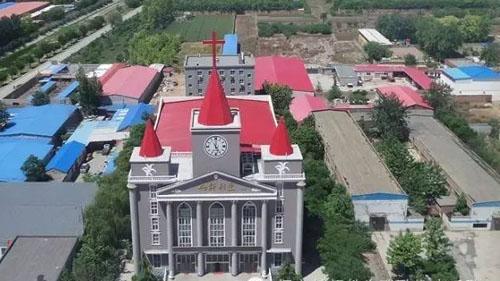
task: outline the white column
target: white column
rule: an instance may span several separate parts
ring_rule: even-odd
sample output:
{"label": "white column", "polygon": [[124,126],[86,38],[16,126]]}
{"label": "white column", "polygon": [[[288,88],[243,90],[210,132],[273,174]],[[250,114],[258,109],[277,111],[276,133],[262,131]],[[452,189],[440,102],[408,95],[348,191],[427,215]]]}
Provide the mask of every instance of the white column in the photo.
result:
{"label": "white column", "polygon": [[267,276],[267,219],[268,215],[267,210],[267,201],[263,201],[262,203],[261,210],[261,243],[262,247],[261,262],[261,273],[264,278]]}
{"label": "white column", "polygon": [[[233,200],[231,207],[231,245],[234,247],[238,246],[237,245],[237,228],[238,224],[237,215],[237,202]],[[235,277],[238,273],[238,255],[235,249],[232,254],[231,265],[231,274]]]}
{"label": "white column", "polygon": [[129,184],[127,185],[129,192],[130,215],[131,223],[131,229],[132,243],[134,274],[138,274],[140,270],[141,260],[141,255],[139,235],[138,222],[138,218],[137,195],[137,189],[135,184]]}
{"label": "white column", "polygon": [[171,202],[167,202],[167,207],[166,205],[167,211],[167,233],[168,257],[169,279],[174,279],[175,273],[175,265],[173,249],[173,229],[174,225],[173,221],[172,204]]}
{"label": "white column", "polygon": [[296,228],[295,251],[295,272],[300,275],[302,271],[302,260],[303,226],[303,202],[305,182],[301,181],[302,182],[297,183],[297,200],[296,204],[297,214]]}
{"label": "white column", "polygon": [[[202,202],[198,201],[196,207],[196,215],[197,235],[197,246],[202,248],[203,244],[203,225],[202,206]],[[198,276],[200,276],[204,275],[204,265],[203,254],[200,250],[197,255],[198,263]]]}

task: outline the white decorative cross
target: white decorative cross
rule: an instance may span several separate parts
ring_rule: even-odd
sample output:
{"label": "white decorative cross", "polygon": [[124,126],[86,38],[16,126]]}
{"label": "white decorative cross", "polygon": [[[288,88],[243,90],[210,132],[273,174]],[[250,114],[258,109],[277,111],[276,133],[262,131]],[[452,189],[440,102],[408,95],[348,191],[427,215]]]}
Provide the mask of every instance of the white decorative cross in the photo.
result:
{"label": "white decorative cross", "polygon": [[154,173],[158,172],[153,168],[154,164],[145,164],[145,165],[142,169],[145,173],[146,176],[153,176],[153,172]]}
{"label": "white decorative cross", "polygon": [[279,175],[287,174],[286,173],[286,171],[290,171],[289,167],[287,167],[288,162],[279,162],[279,164],[274,167],[277,169]]}

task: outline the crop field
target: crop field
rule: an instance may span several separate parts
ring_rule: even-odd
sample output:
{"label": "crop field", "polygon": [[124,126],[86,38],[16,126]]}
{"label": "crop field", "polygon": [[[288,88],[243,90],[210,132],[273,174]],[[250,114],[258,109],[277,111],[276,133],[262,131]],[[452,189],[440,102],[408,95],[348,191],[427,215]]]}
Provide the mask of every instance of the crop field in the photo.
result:
{"label": "crop field", "polygon": [[234,15],[200,15],[188,20],[176,21],[167,27],[166,31],[178,34],[187,42],[194,42],[199,41],[210,38],[211,31],[216,31],[220,37],[227,33],[232,33],[234,29]]}

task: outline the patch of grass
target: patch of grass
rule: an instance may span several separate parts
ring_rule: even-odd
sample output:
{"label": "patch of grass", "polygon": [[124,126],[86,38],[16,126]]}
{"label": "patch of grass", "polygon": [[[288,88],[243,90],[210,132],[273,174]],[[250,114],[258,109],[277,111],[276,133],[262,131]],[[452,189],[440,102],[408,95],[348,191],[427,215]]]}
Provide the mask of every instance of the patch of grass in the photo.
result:
{"label": "patch of grass", "polygon": [[175,33],[181,36],[184,41],[189,42],[195,42],[210,38],[212,31],[216,31],[220,37],[227,33],[232,33],[234,29],[234,15],[200,15],[193,18],[189,20],[181,21],[177,21],[169,25],[166,30],[168,32]]}

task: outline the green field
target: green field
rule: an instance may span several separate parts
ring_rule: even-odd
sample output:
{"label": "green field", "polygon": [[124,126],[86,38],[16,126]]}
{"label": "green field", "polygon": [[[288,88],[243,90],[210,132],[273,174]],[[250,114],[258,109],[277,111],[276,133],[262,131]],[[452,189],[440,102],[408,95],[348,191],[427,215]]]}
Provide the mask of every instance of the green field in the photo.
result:
{"label": "green field", "polygon": [[212,31],[216,31],[220,37],[227,33],[232,33],[234,28],[234,15],[201,15],[193,18],[193,19],[182,21],[177,21],[171,24],[167,27],[166,31],[178,34],[182,37],[184,41],[189,42],[193,42],[200,41],[205,39],[209,39]]}

